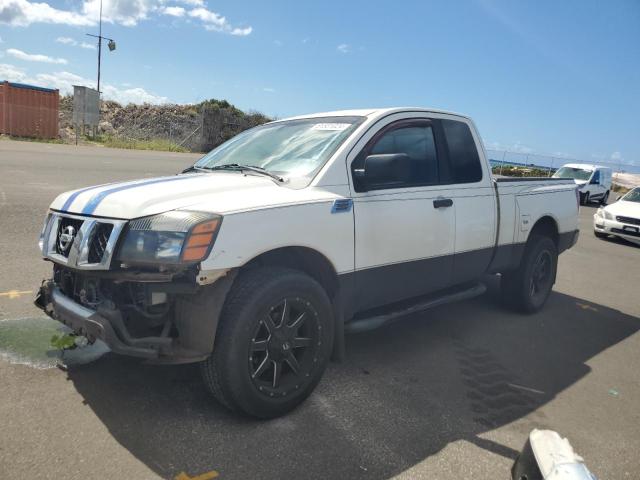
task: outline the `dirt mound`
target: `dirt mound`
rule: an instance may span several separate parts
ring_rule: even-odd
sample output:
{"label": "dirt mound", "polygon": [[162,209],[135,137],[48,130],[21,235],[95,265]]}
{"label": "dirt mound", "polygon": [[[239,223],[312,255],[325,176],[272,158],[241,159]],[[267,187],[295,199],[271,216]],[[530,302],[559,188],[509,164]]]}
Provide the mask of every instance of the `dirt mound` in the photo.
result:
{"label": "dirt mound", "polygon": [[[209,150],[227,139],[248,128],[270,121],[267,116],[254,112],[244,112],[226,101],[212,99],[196,104],[165,104],[161,105],[139,104],[129,104],[124,106],[114,101],[106,100],[101,103],[101,113],[98,135],[134,141],[146,141],[161,140],[182,146],[193,151],[204,151]],[[73,103],[73,96],[60,97],[60,121],[59,126],[61,138],[72,141],[76,138],[72,121]]]}

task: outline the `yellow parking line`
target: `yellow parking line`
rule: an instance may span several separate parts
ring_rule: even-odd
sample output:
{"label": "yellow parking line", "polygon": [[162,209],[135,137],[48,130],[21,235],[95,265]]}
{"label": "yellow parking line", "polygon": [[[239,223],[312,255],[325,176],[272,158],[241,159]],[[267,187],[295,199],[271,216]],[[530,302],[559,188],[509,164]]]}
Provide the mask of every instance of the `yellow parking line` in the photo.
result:
{"label": "yellow parking line", "polygon": [[174,478],[176,479],[174,480],[209,480],[218,477],[219,473],[216,471],[210,471],[196,476],[195,477],[191,477],[184,472],[182,472]]}
{"label": "yellow parking line", "polygon": [[32,294],[33,292],[29,290],[30,291],[28,291],[9,290],[11,291],[4,292],[0,292],[0,297],[4,297],[5,296],[9,298],[10,299],[20,298],[20,296],[27,294]]}

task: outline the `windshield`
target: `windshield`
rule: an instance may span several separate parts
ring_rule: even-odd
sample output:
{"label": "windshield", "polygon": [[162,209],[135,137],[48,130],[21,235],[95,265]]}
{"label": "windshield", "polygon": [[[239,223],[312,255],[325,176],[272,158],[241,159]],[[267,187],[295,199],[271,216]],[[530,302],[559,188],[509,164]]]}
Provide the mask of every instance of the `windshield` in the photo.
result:
{"label": "windshield", "polygon": [[632,202],[640,203],[640,187],[638,187],[631,190],[630,190],[621,200]]}
{"label": "windshield", "polygon": [[568,178],[587,181],[590,178],[593,171],[585,169],[573,167],[568,167],[564,166],[566,167],[562,167],[554,173],[553,177],[558,178]]}
{"label": "windshield", "polygon": [[339,146],[355,129],[365,117],[344,117],[340,116],[295,120],[271,123],[245,131],[214,149],[194,164],[198,168],[210,168],[236,164],[262,168],[274,174],[286,177],[312,177],[320,169]]}

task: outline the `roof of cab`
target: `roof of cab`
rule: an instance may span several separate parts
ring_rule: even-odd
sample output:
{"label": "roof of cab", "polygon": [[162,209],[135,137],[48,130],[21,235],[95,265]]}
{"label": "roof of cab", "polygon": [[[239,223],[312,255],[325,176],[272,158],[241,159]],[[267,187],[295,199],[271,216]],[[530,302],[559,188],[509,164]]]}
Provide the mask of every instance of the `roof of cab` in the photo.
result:
{"label": "roof of cab", "polygon": [[453,112],[429,108],[419,107],[396,107],[392,108],[382,108],[360,109],[334,111],[300,115],[279,120],[277,121],[293,120],[311,118],[349,116],[364,116],[372,118],[384,116],[389,114],[407,112],[416,112],[435,113],[453,115],[469,119],[469,117],[465,115]]}

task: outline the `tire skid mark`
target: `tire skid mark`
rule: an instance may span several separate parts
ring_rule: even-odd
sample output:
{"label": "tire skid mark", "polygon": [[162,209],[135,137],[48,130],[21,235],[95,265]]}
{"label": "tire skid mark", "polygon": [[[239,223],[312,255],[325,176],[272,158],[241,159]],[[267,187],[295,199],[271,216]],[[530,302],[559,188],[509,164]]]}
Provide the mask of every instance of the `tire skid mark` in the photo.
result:
{"label": "tire skid mark", "polygon": [[476,414],[473,420],[487,428],[492,429],[522,417],[535,410],[537,403],[527,391],[512,386],[520,383],[517,376],[501,365],[490,351],[478,348],[470,348],[459,340],[454,340],[454,348],[458,361],[462,381],[468,390],[466,395],[469,400],[471,413]]}

